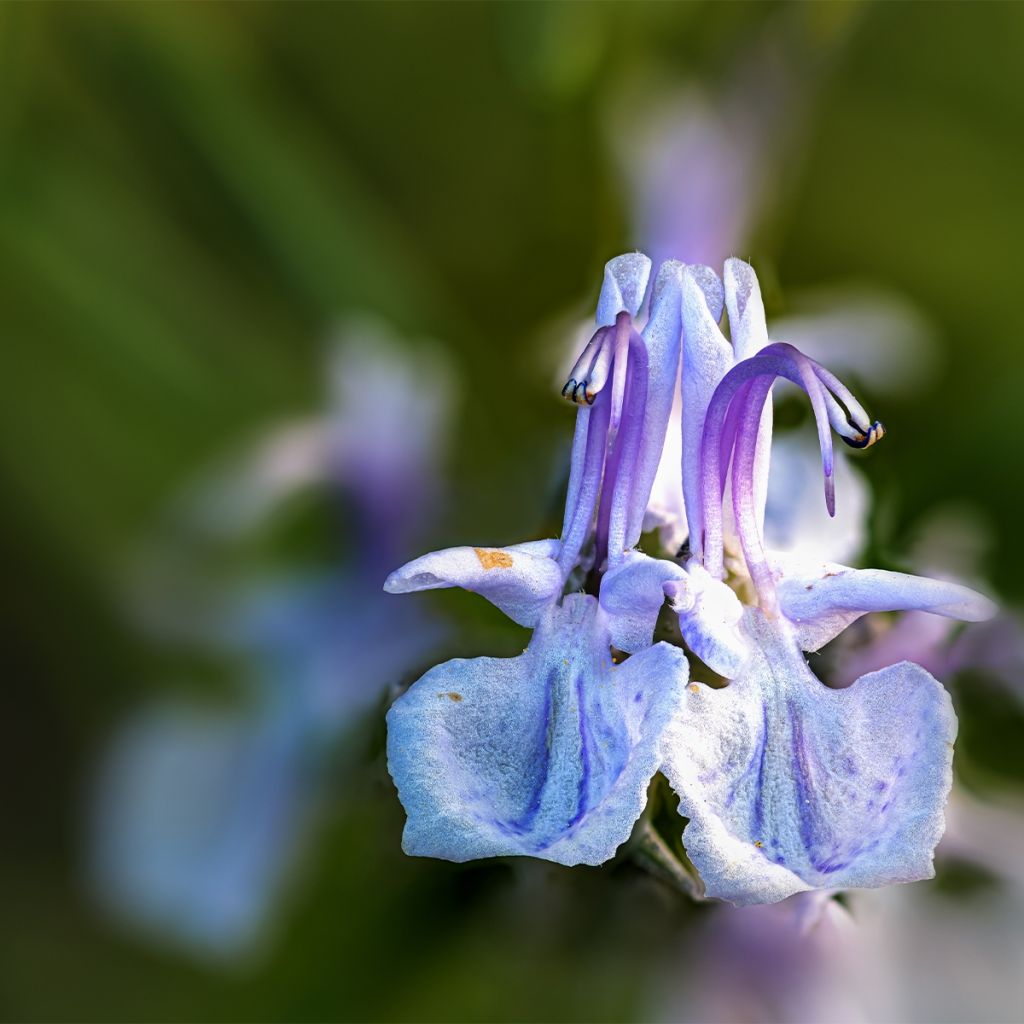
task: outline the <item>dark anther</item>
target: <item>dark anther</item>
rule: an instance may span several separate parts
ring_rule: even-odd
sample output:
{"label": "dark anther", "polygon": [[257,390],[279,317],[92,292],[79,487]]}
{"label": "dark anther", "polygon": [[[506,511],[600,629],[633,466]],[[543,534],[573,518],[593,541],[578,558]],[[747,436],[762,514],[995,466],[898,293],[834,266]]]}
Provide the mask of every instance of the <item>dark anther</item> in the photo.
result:
{"label": "dark anther", "polygon": [[568,397],[566,393],[570,391],[570,386],[572,386],[573,395],[575,392],[575,387],[578,386],[574,378],[570,378],[564,386],[561,392],[562,397]]}
{"label": "dark anther", "polygon": [[885,429],[883,424],[879,421],[875,421],[871,425],[866,433],[860,433],[856,438],[848,438],[844,435],[840,435],[845,443],[849,446],[856,449],[865,449],[881,439],[885,436]]}

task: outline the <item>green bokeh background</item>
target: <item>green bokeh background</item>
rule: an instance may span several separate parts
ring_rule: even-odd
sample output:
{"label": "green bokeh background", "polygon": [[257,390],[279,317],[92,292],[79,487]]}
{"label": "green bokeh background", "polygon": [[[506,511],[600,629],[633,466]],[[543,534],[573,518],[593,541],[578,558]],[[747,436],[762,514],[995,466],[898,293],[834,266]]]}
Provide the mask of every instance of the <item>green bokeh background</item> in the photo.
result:
{"label": "green bokeh background", "polygon": [[[159,689],[175,654],[151,649],[126,622],[119,589],[125,558],[196,468],[278,417],[323,409],[322,357],[328,327],[348,311],[374,311],[408,336],[437,338],[450,352],[464,384],[445,516],[434,531],[436,543],[534,536],[550,514],[571,425],[538,358],[537,332],[558,318],[586,312],[607,257],[637,245],[603,116],[624,82],[640,74],[716,85],[766,26],[782,26],[796,59],[822,64],[805,147],[785,169],[784,201],[762,222],[749,250],[777,313],[791,291],[840,278],[870,278],[904,293],[935,321],[942,359],[923,392],[884,402],[890,437],[872,456],[878,551],[895,562],[912,526],[939,504],[966,499],[991,520],[995,539],[986,569],[1005,598],[1022,597],[1020,430],[1024,364],[1019,256],[1024,235],[1024,5],[408,4],[127,5],[87,4],[0,7],[0,311],[5,389],[0,426],[8,711],[0,744],[4,814],[0,1010],[8,1019],[383,1019],[615,1020],[642,1017],[654,974],[671,967],[674,931],[695,914],[622,866],[570,872],[543,865],[458,867],[410,862],[397,851],[402,816],[379,762],[380,726],[368,727],[365,757],[345,770],[359,791],[328,824],[272,951],[257,964],[225,971],[149,945],[106,921],[91,904],[78,871],[85,789],[98,749],[122,714]],[[525,636],[456,594],[424,598],[462,619],[458,653],[511,653]],[[965,740],[1000,743],[1005,716],[989,713]]]}

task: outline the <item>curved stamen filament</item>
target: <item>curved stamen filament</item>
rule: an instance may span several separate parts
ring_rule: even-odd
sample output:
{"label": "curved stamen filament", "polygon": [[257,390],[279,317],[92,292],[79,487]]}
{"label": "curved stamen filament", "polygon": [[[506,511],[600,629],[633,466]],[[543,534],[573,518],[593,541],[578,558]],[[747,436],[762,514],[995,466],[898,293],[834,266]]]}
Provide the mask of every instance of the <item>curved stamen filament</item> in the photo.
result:
{"label": "curved stamen filament", "polygon": [[[799,360],[789,357],[789,353],[758,354],[734,366],[719,384],[709,404],[704,424],[701,455],[701,489],[704,530],[695,556],[703,559],[709,572],[718,577],[723,575],[724,562],[721,503],[728,470],[728,454],[733,447],[744,404],[741,398],[730,422],[730,433],[725,437],[725,429],[729,407],[743,387],[761,377],[767,377],[773,382],[778,377],[785,377],[808,392],[818,425],[819,442],[822,452],[826,499],[830,512],[834,510],[834,491],[832,487],[832,444],[823,386],[814,374],[809,360],[790,346],[785,346],[800,356]],[[752,391],[743,390],[748,399]]]}
{"label": "curved stamen filament", "polygon": [[596,331],[587,344],[571,370],[567,381],[561,392],[562,396],[579,405],[593,405],[597,394],[605,387],[616,347],[617,323],[615,327],[603,326]]}
{"label": "curved stamen filament", "polygon": [[[648,355],[644,341],[628,322],[624,322],[616,342],[616,374],[620,364],[624,365],[621,421],[606,467],[597,527],[597,564],[599,568],[606,556],[616,557],[625,549],[629,513],[644,425],[648,379]],[[613,384],[612,395],[612,419],[615,415],[615,388]],[[618,356],[619,349],[624,349],[625,359]]]}
{"label": "curved stamen filament", "polygon": [[[597,538],[596,565],[600,568],[608,554],[610,543],[614,552],[623,547],[635,468],[640,447],[647,393],[648,363],[646,345],[634,329],[628,312],[619,312],[614,326],[597,330],[572,371],[583,379],[570,378],[562,393],[584,407],[577,416],[585,417],[585,441],[577,434],[582,448],[582,462],[577,480],[575,466],[569,484],[569,500],[573,503],[565,518],[559,564],[566,576],[576,563],[597,509]],[[606,387],[611,370],[612,387]],[[624,423],[616,430],[621,415]]]}
{"label": "curved stamen filament", "polygon": [[[814,372],[825,388],[824,394],[830,424],[835,431],[849,446],[860,449],[869,447],[885,436],[885,427],[878,421],[873,421],[858,400],[838,378],[823,366],[803,356],[811,366]],[[782,355],[788,350],[800,351],[785,343],[776,343],[765,348],[762,352],[778,351]]]}
{"label": "curved stamen filament", "polygon": [[713,576],[722,577],[724,570],[722,503],[732,457],[733,504],[736,526],[752,578],[766,608],[774,608],[774,589],[764,550],[756,509],[753,480],[758,428],[761,414],[775,379],[782,376],[801,387],[808,394],[815,416],[822,458],[826,503],[830,516],[835,514],[831,425],[849,445],[865,448],[885,435],[882,425],[871,420],[851,393],[832,375],[791,345],[777,342],[733,367],[717,386],[705,418],[701,451],[701,502],[704,528],[694,552]]}
{"label": "curved stamen filament", "polygon": [[775,378],[764,374],[756,378],[744,388],[746,401],[739,420],[732,466],[732,496],[734,520],[748,570],[763,609],[769,615],[775,614],[777,607],[774,583],[765,552],[756,507],[754,480],[754,468],[758,435],[762,411]]}
{"label": "curved stamen filament", "polygon": [[[571,514],[567,515],[559,558],[559,567],[566,577],[577,561],[591,524],[600,491],[605,458],[610,412],[610,400],[607,392],[602,391],[596,395],[593,407],[588,410],[578,412],[578,416],[589,415],[582,469]],[[572,480],[569,488],[572,495]]]}

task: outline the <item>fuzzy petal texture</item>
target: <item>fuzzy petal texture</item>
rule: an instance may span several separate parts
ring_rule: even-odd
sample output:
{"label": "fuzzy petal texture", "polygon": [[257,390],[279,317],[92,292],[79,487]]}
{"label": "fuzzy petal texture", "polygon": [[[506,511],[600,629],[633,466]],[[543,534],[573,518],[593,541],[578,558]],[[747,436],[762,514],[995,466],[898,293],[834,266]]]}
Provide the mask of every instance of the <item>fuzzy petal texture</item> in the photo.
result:
{"label": "fuzzy petal texture", "polygon": [[773,903],[797,892],[819,888],[874,887],[932,877],[932,852],[944,829],[943,810],[952,779],[951,763],[956,721],[948,694],[925,670],[906,661],[865,676],[844,691],[826,688],[811,672],[788,625],[751,610],[743,622],[751,640],[751,658],[742,676],[721,690],[691,684],[685,712],[672,727],[663,770],[680,796],[680,813],[690,819],[683,842],[710,895],[740,904]]}
{"label": "fuzzy petal texture", "polygon": [[740,629],[743,607],[735,593],[723,582],[712,577],[703,567],[691,563],[683,579],[666,583],[664,589],[678,615],[681,633],[692,651],[714,671],[728,678],[736,678],[747,659],[747,643]]}
{"label": "fuzzy petal texture", "polygon": [[654,559],[639,552],[630,551],[616,567],[606,573],[601,582],[600,603],[607,617],[612,646],[627,653],[635,653],[651,646],[655,625],[666,596],[664,585],[667,581],[685,579],[687,573],[672,561]]}
{"label": "fuzzy petal texture", "polygon": [[682,318],[683,322],[683,352],[681,382],[682,404],[682,472],[684,502],[689,523],[691,543],[696,548],[701,544],[703,525],[701,510],[701,446],[705,416],[714,391],[733,363],[733,350],[722,334],[698,280],[689,267],[683,278]]}
{"label": "fuzzy petal texture", "polygon": [[659,270],[653,290],[650,316],[642,333],[648,357],[648,377],[641,446],[638,453],[629,503],[626,546],[630,547],[638,543],[643,527],[644,517],[663,451],[678,380],[680,351],[681,313],[681,285],[684,265],[676,261],[667,261]]}
{"label": "fuzzy petal texture", "polygon": [[645,804],[647,785],[661,764],[663,734],[681,706],[688,673],[685,656],[676,648],[661,643],[615,667],[610,656],[606,626],[595,598],[571,594],[545,616],[524,655],[509,659],[452,660],[430,671],[393,705],[388,715],[388,765],[408,817],[402,844],[407,854],[459,861],[491,856],[526,855],[570,865],[598,864],[610,858],[628,837]]}
{"label": "fuzzy petal texture", "polygon": [[810,562],[778,558],[775,562],[779,604],[783,613],[794,625],[803,650],[816,651],[861,616],[869,612],[919,610],[969,622],[981,621],[992,617],[997,609],[990,600],[962,585],[945,581],[874,569],[860,570],[829,562]]}
{"label": "fuzzy petal texture", "polygon": [[674,555],[679,552],[689,533],[683,499],[681,467],[682,463],[682,400],[677,386],[661,456],[644,517],[643,532],[657,531],[662,548],[669,554]]}
{"label": "fuzzy petal texture", "polygon": [[389,575],[384,585],[385,592],[399,594],[457,586],[483,596],[516,622],[531,628],[535,626],[545,608],[559,595],[564,581],[556,560],[561,544],[555,540],[545,540],[498,548],[462,546],[433,552],[411,561]]}
{"label": "fuzzy petal texture", "polygon": [[619,313],[624,311],[635,317],[644,299],[651,269],[651,260],[643,253],[635,252],[616,257],[606,262],[603,282],[597,305],[596,322],[600,325],[613,325]]}
{"label": "fuzzy petal texture", "polygon": [[[725,298],[735,358],[737,362],[754,356],[769,343],[764,307],[756,274],[750,265],[741,260],[733,258],[726,261],[723,275]],[[756,449],[754,473],[755,508],[759,525],[763,528],[768,487],[773,421],[773,407],[769,399],[762,410]]]}

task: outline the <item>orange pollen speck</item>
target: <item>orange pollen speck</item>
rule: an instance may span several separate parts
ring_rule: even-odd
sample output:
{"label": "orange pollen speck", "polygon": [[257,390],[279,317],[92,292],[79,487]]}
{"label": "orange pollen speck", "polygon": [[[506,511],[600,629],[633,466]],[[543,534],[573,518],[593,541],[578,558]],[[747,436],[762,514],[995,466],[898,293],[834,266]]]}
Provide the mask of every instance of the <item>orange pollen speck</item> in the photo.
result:
{"label": "orange pollen speck", "polygon": [[478,548],[473,549],[484,570],[489,570],[499,568],[510,568],[513,564],[512,556],[506,552],[494,550],[490,550]]}

